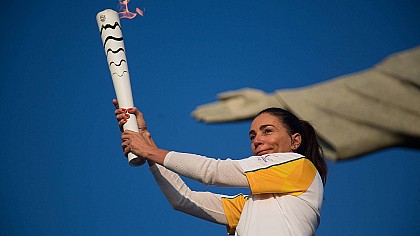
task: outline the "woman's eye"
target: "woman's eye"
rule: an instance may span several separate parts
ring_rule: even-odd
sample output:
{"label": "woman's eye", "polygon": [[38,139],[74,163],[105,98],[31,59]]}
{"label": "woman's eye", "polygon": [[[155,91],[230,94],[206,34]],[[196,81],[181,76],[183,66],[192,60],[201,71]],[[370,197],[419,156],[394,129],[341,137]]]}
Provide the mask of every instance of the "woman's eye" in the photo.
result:
{"label": "woman's eye", "polygon": [[264,134],[268,134],[272,132],[270,129],[266,129],[262,132],[264,132]]}

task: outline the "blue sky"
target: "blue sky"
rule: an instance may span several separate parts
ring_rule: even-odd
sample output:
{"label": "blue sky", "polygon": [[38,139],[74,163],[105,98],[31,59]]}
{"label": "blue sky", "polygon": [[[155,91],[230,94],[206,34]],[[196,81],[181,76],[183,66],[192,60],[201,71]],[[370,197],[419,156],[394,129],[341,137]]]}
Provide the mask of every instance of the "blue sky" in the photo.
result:
{"label": "blue sky", "polygon": [[[117,0],[65,1],[9,1],[0,5],[0,17],[3,27],[1,41],[2,49],[0,99],[2,146],[0,150],[0,235],[225,235],[225,228],[172,210],[153,180],[146,166],[134,168],[127,164],[120,147],[120,134],[113,113],[114,92],[95,19],[97,13],[108,8],[117,10]],[[209,125],[195,121],[190,114],[196,106],[214,101],[217,93],[245,87],[255,88],[270,92],[279,89],[305,86],[368,68],[390,54],[420,45],[420,2],[407,0],[397,1],[289,1],[187,0],[171,1],[131,0],[129,9],[142,8],[146,17],[121,21],[136,106],[143,110],[157,145],[165,149],[195,153],[220,158],[242,158],[250,155],[248,136],[249,122]],[[329,164],[330,171],[318,235],[416,235],[420,232],[419,213],[420,151],[394,148],[364,156],[355,160]],[[192,181],[186,181],[192,189],[234,194],[247,190],[207,187]]]}

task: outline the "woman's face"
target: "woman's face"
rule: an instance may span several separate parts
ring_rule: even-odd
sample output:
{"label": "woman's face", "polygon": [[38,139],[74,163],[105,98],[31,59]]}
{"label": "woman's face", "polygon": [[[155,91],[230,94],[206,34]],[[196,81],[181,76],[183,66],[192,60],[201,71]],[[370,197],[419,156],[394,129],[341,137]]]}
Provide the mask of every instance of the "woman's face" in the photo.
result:
{"label": "woman's face", "polygon": [[268,113],[263,113],[254,119],[251,125],[249,135],[251,142],[251,148],[254,155],[260,156],[264,154],[286,152],[291,152],[293,143],[293,137],[290,135],[288,133],[281,123],[278,118]]}

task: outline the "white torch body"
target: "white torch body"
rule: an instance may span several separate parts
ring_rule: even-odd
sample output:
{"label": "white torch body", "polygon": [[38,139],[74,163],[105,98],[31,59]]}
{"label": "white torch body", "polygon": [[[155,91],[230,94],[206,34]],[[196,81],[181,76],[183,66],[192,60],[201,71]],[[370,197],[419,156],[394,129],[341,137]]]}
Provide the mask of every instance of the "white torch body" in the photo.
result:
{"label": "white torch body", "polygon": [[[116,95],[120,108],[126,108],[126,109],[134,107],[131,85],[125,48],[121,28],[119,14],[113,10],[107,9],[97,14],[96,18],[100,32],[106,56],[114,87]],[[129,113],[130,117],[124,125],[122,129],[138,132],[138,127],[135,116]],[[145,160],[129,152],[128,157],[129,164],[132,166],[139,166],[144,164]]]}

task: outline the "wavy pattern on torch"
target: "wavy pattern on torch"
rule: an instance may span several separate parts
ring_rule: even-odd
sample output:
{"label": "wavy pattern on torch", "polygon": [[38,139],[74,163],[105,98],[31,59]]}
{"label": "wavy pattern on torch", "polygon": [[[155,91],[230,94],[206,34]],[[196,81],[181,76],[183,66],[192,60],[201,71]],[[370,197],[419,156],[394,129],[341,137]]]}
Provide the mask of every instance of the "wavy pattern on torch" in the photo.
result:
{"label": "wavy pattern on torch", "polygon": [[117,73],[116,72],[112,73],[112,77],[114,75],[117,75],[119,77],[124,77],[122,76],[126,73],[128,73],[128,71],[122,71],[124,72],[120,75]]}
{"label": "wavy pattern on torch", "polygon": [[107,37],[106,38],[104,42],[104,49],[106,45],[106,44],[108,41],[108,40],[123,41],[123,37],[117,38],[119,37],[115,37],[111,35]]}
{"label": "wavy pattern on torch", "polygon": [[108,56],[108,53],[111,52],[114,54],[116,54],[121,51],[123,51],[125,54],[125,52],[124,48],[119,48],[115,51],[110,48],[108,50],[107,48],[106,56]]}
{"label": "wavy pattern on torch", "polygon": [[109,28],[115,29],[117,26],[121,29],[121,27],[118,22],[115,22],[114,25],[109,24],[103,25],[101,26],[100,35],[102,35],[103,30],[107,30]]}
{"label": "wavy pattern on torch", "polygon": [[119,63],[120,64],[117,64],[113,61],[109,63],[109,67],[110,66],[113,64],[117,66],[117,67],[121,66],[122,62],[128,63],[127,62],[125,59],[121,59]]}

